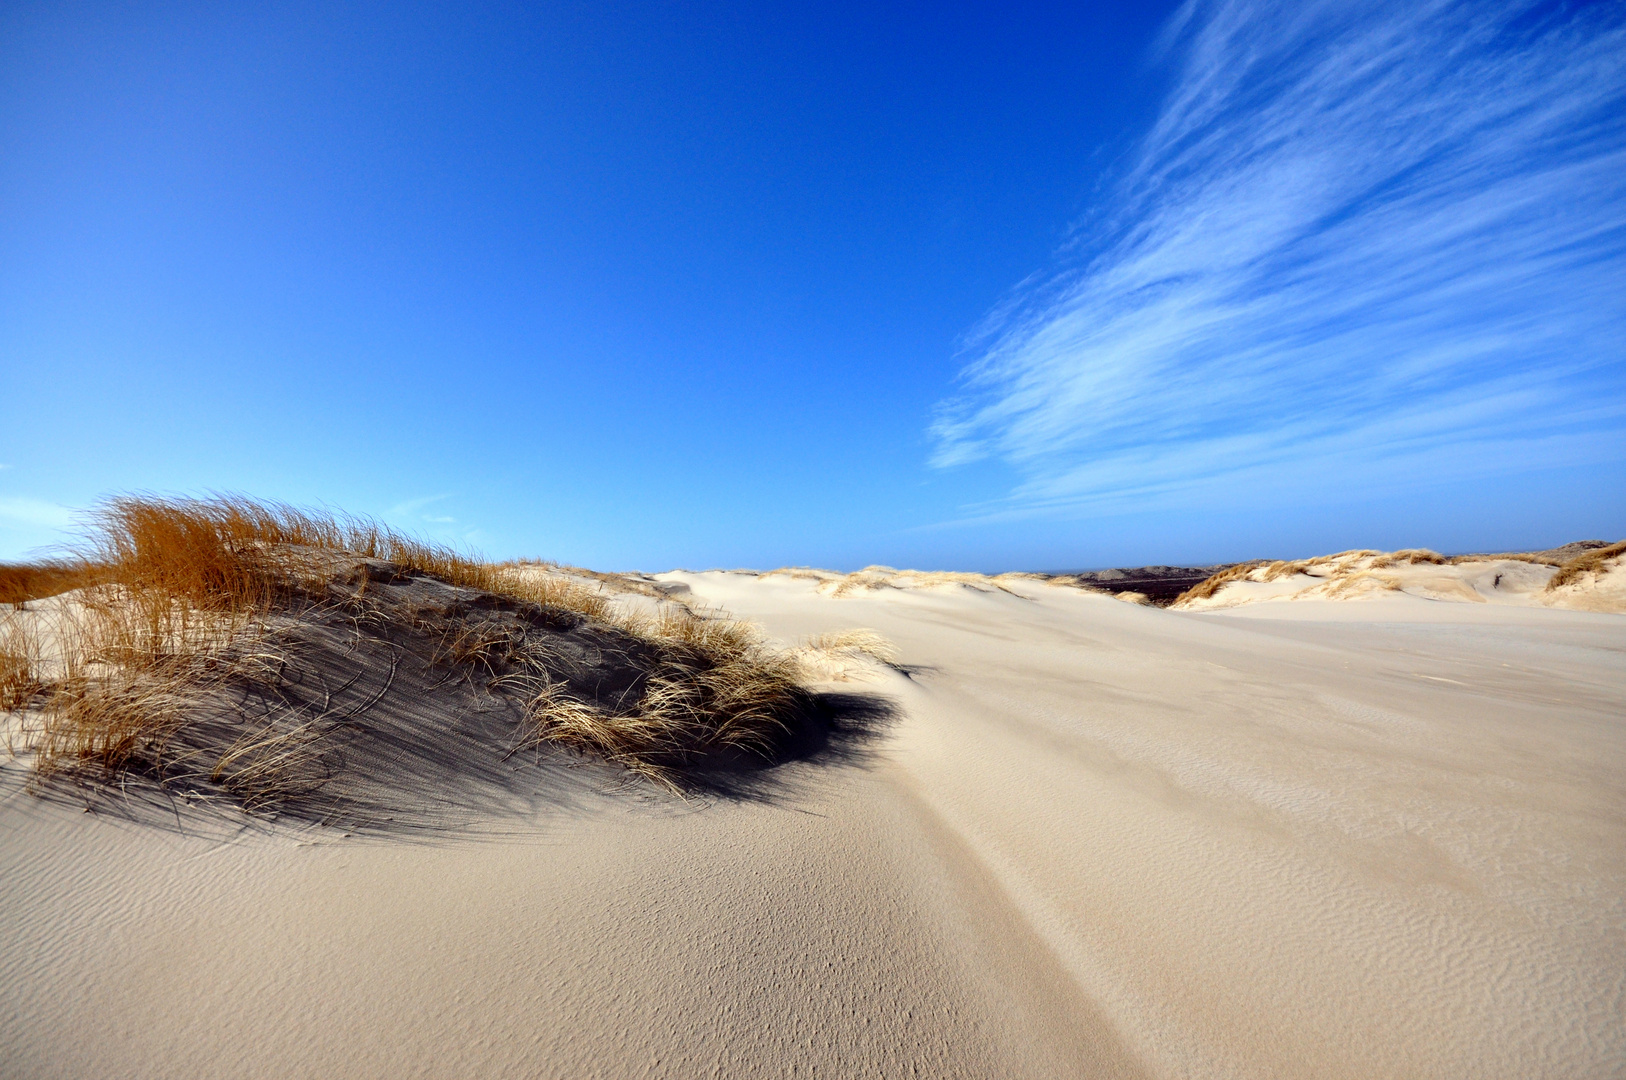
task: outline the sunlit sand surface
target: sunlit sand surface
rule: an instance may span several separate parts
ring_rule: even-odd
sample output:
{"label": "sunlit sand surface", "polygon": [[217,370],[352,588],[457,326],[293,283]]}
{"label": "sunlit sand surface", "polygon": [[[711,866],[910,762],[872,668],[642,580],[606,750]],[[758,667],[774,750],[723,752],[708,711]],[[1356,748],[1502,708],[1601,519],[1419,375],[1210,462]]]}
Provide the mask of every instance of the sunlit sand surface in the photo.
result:
{"label": "sunlit sand surface", "polygon": [[[167,827],[23,794],[15,764],[0,813],[0,1033],[9,1077],[769,1076],[1608,1077],[1626,1072],[1626,617],[1547,605],[1430,598],[1418,588],[1371,588],[1373,595],[1228,605],[1212,611],[1159,610],[1033,579],[927,581],[838,592],[814,576],[674,572],[659,582],[758,622],[780,642],[864,626],[896,645],[896,666],[853,657],[826,670],[834,688],[889,695],[900,707],[888,729],[837,759],[784,766],[760,792],[690,801],[615,787],[594,767],[543,776],[554,792],[480,838],[370,838],[177,807]],[[1460,579],[1463,588],[1538,597],[1541,581]]]}

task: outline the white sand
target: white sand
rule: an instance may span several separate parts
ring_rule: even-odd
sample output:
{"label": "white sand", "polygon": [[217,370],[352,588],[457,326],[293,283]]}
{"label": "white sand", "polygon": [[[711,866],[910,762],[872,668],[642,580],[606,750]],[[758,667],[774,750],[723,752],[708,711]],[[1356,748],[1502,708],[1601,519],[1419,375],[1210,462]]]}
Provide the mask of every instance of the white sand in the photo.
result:
{"label": "white sand", "polygon": [[1393,553],[1355,551],[1287,564],[1262,565],[1203,599],[1181,599],[1176,606],[1186,611],[1215,611],[1266,602],[1387,600],[1403,595],[1438,602],[1540,607],[1626,614],[1626,555],[1613,557],[1556,589],[1548,587],[1559,568],[1513,558],[1475,557],[1471,561],[1439,563],[1407,561]]}
{"label": "white sand", "polygon": [[790,1076],[1605,1077],[1626,1074],[1626,617],[1393,595],[1371,602],[1264,603],[1210,615],[1161,611],[1031,582],[988,593],[959,585],[822,595],[812,580],[665,574],[785,639],[854,626],[875,627],[897,644],[914,678],[888,672],[870,687],[899,698],[905,715],[862,762],[789,768],[776,801],[687,806],[621,794],[593,795],[511,824],[512,840],[392,842],[260,829],[229,835],[187,819],[192,836],[83,814],[17,794],[0,804],[0,1040],[6,1077]]}

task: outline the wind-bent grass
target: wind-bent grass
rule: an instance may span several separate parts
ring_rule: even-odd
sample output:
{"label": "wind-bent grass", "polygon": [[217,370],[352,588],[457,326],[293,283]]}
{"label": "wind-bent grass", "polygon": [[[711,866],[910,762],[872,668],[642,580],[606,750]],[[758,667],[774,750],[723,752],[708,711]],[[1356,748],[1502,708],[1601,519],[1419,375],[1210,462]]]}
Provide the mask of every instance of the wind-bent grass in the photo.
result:
{"label": "wind-bent grass", "polygon": [[[162,776],[171,743],[196,714],[199,702],[229,680],[260,680],[267,623],[342,605],[358,624],[371,619],[380,632],[434,634],[438,643],[431,661],[483,680],[488,688],[521,700],[530,740],[604,758],[676,791],[689,764],[721,750],[771,757],[793,732],[804,672],[795,655],[770,648],[751,626],[663,600],[654,615],[623,614],[584,572],[569,575],[550,564],[498,564],[402,535],[371,520],[234,496],[200,500],[119,497],[95,511],[90,537],[72,559],[0,568],[0,594],[13,611],[0,617],[0,708],[19,721],[39,775],[94,768],[107,777],[133,767]],[[621,698],[592,700],[562,676],[542,634],[531,637],[456,604],[422,620],[403,608],[368,604],[369,567],[381,563],[387,575],[422,575],[493,598],[541,625],[594,628],[605,641],[623,641],[621,661],[636,654],[638,671]],[[246,806],[302,781],[300,732],[247,729],[210,767],[213,779],[240,793]],[[335,595],[334,581],[352,582]]]}
{"label": "wind-bent grass", "polygon": [[1403,549],[1374,558],[1368,569],[1374,570],[1407,565],[1448,565],[1451,560],[1429,549]]}
{"label": "wind-bent grass", "polygon": [[1602,548],[1598,548],[1584,553],[1562,565],[1546,585],[1546,591],[1555,591],[1580,579],[1584,574],[1601,570],[1605,562],[1626,553],[1626,540]]}
{"label": "wind-bent grass", "polygon": [[90,583],[89,566],[69,560],[50,560],[26,565],[0,564],[0,604],[16,605],[30,599],[60,594]]}
{"label": "wind-bent grass", "polygon": [[1234,565],[1220,571],[1180,594],[1171,605],[1177,607],[1188,601],[1212,598],[1225,584],[1245,579],[1255,570],[1271,564],[1261,561],[1253,561]]}
{"label": "wind-bent grass", "polygon": [[889,640],[874,630],[860,628],[817,635],[807,639],[804,646],[807,650],[828,655],[845,656],[875,660],[883,664],[896,664],[899,659],[898,649]]}

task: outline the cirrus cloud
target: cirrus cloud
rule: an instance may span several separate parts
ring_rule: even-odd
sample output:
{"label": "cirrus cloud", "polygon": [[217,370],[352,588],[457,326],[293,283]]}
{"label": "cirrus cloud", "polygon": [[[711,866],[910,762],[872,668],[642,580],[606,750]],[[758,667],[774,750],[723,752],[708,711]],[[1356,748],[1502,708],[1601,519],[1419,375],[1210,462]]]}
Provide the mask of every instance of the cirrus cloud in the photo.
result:
{"label": "cirrus cloud", "polygon": [[1064,512],[1130,503],[1180,505],[1205,493],[1292,492],[1333,485],[1377,491],[1424,477],[1463,479],[1551,465],[1616,460],[1626,451],[1626,41],[1619,4],[1570,9],[1522,2],[1272,3],[1261,0],[1190,0],[1171,22],[1159,49],[1174,78],[1159,115],[1050,270],[1026,280],[968,336],[961,392],[938,409],[933,463],[943,468],[990,457],[1013,466],[1021,479],[1005,501],[977,509],[979,516]]}

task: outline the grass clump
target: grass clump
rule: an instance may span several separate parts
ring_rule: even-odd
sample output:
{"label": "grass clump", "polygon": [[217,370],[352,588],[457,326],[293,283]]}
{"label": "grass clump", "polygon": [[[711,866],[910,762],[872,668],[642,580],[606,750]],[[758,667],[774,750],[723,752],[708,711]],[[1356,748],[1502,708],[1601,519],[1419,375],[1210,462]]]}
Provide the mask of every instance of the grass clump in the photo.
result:
{"label": "grass clump", "polygon": [[430,769],[441,754],[425,730],[424,702],[440,702],[448,716],[494,710],[516,720],[499,751],[554,747],[604,759],[672,790],[683,790],[691,767],[732,755],[769,760],[796,738],[808,704],[797,656],[769,647],[752,626],[676,603],[654,589],[654,613],[624,614],[605,591],[607,578],[540,563],[497,564],[406,536],[365,518],[315,512],[239,496],[182,500],[131,496],[109,499],[94,512],[87,538],[70,559],[0,568],[0,594],[11,610],[0,615],[0,701],[42,778],[69,775],[106,784],[133,772],[164,783],[175,775],[228,794],[245,808],[276,807],[321,787],[370,755],[384,763],[412,758]]}
{"label": "grass clump", "polygon": [[1211,598],[1227,584],[1245,579],[1256,569],[1270,564],[1263,560],[1256,560],[1231,566],[1217,572],[1208,578],[1180,594],[1171,605],[1177,607],[1189,601]]}
{"label": "grass clump", "polygon": [[1452,562],[1448,558],[1428,549],[1404,549],[1382,555],[1372,560],[1368,569],[1375,570],[1408,565],[1446,565]]}
{"label": "grass clump", "polygon": [[618,628],[649,650],[632,707],[607,709],[588,702],[528,657],[523,672],[511,677],[510,684],[524,691],[526,714],[538,741],[602,758],[670,789],[681,790],[681,769],[686,762],[720,753],[771,759],[782,742],[793,736],[794,703],[801,693],[802,668],[794,656],[768,647],[751,625],[722,618],[707,618],[675,605],[662,610],[658,616],[623,620]]}
{"label": "grass clump", "polygon": [[0,605],[16,605],[31,599],[54,595],[81,587],[91,581],[87,575],[88,567],[82,563],[68,560],[51,560],[30,564],[0,564]]}
{"label": "grass clump", "polygon": [[1585,552],[1560,566],[1546,586],[1546,591],[1555,591],[1564,586],[1575,582],[1588,572],[1598,572],[1603,568],[1603,564],[1609,560],[1626,554],[1626,540]]}

